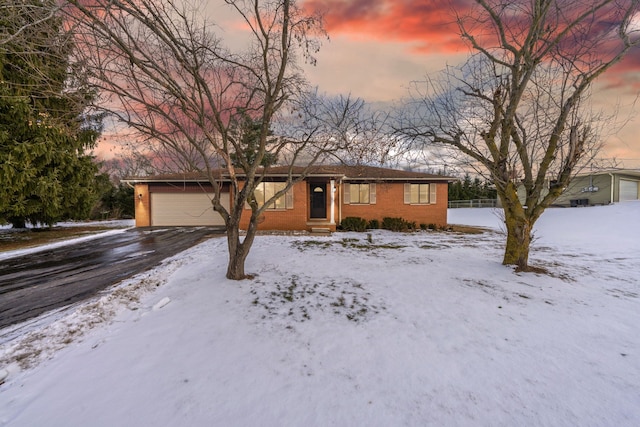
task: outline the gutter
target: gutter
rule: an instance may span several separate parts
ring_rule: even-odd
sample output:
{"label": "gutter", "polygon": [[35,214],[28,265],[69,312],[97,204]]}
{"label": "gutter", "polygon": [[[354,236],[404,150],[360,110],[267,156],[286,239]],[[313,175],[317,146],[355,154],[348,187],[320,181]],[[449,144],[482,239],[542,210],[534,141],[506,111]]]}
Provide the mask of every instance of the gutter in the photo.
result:
{"label": "gutter", "polygon": [[344,179],[346,181],[357,181],[380,182],[414,182],[418,181],[425,182],[453,182],[456,180],[446,177],[442,178],[436,177],[426,178],[422,177],[418,177],[410,178],[412,177],[392,178],[354,177],[345,176]]}
{"label": "gutter", "polygon": [[[396,177],[352,177],[336,174],[309,174],[302,179],[325,178],[333,178],[337,180],[350,182],[351,181],[384,182],[432,182],[436,183],[441,182],[453,182],[454,179],[447,177]],[[152,176],[150,177],[140,177],[121,180],[131,186],[130,182],[137,183],[147,182],[146,183],[164,182],[168,183],[173,182],[183,183],[187,182],[196,183],[209,181],[205,178],[175,178],[161,179]],[[265,178],[288,178],[288,174],[267,174]],[[226,177],[222,177],[219,181],[224,182],[231,182],[230,178]],[[246,177],[243,175],[236,175],[240,178]]]}

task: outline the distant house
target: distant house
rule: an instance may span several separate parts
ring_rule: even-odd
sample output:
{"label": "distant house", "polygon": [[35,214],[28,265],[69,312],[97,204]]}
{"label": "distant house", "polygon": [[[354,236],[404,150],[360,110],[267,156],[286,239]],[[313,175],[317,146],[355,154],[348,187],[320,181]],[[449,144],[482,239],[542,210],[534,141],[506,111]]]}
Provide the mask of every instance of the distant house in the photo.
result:
{"label": "distant house", "polygon": [[[325,230],[334,231],[343,218],[355,216],[369,220],[387,217],[400,217],[418,224],[433,224],[444,226],[447,222],[448,185],[452,178],[441,176],[400,170],[363,166],[314,166],[307,174],[305,179],[294,185],[288,192],[265,211],[259,221],[259,230]],[[212,188],[205,177],[197,174],[174,174],[131,178],[124,180],[135,187],[135,206],[136,226],[205,226],[224,225],[222,217],[211,208]],[[288,167],[270,167],[256,193],[258,199],[266,200],[285,185]],[[223,192],[221,199],[223,205],[228,208],[232,202],[230,181],[222,173]],[[241,228],[247,228],[251,210],[246,205],[242,219]],[[295,167],[293,172],[299,177],[304,169]]]}
{"label": "distant house", "polygon": [[[554,205],[572,207],[594,205],[603,205],[613,203],[622,202],[640,199],[640,170],[621,169],[619,170],[607,170],[581,174],[576,176],[558,199],[554,203]],[[524,196],[521,188],[519,188],[519,194],[523,200]]]}

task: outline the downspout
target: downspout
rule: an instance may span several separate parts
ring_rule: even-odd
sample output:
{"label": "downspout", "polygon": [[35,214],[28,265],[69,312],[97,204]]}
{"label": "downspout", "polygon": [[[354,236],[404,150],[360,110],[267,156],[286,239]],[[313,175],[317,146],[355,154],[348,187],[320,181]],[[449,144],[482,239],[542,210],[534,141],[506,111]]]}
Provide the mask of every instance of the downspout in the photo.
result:
{"label": "downspout", "polygon": [[611,183],[610,200],[610,204],[613,204],[614,202],[614,189],[615,179],[613,174],[612,173],[608,173],[611,178]]}
{"label": "downspout", "polygon": [[342,204],[343,186],[343,182],[341,177],[339,181],[338,201],[338,220],[340,224],[342,220]]}
{"label": "downspout", "polygon": [[335,224],[335,193],[336,189],[335,184],[335,180],[331,179],[330,182],[330,189],[331,193],[330,198],[330,202],[331,206],[330,211],[330,222],[331,224]]}

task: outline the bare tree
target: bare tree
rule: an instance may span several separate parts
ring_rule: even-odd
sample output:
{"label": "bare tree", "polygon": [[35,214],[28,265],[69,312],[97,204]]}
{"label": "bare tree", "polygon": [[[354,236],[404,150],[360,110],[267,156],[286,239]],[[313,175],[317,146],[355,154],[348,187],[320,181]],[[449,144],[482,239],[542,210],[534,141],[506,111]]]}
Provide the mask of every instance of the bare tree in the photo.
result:
{"label": "bare tree", "polygon": [[[340,111],[314,110],[310,101],[314,96],[296,64],[301,58],[311,62],[325,34],[319,16],[305,16],[294,0],[224,0],[251,35],[244,50],[231,50],[212,30],[217,27],[205,19],[204,3],[166,0],[69,0],[65,9],[85,54],[84,62],[102,96],[99,106],[138,132],[140,143],[149,143],[182,168],[204,172],[213,188],[213,207],[225,221],[229,252],[228,279],[242,279],[246,277],[244,265],[257,230],[258,219],[265,209],[306,174],[293,173],[293,166],[304,157],[304,166],[309,167],[328,152],[343,148],[346,140],[331,132],[346,122],[360,104],[348,98],[327,104]],[[289,171],[285,186],[262,205],[253,194],[272,164],[271,159],[286,159]],[[240,222],[245,203],[251,207],[250,222],[243,239],[240,230]],[[226,209],[220,199],[224,183],[230,181],[232,200],[230,209]]]}
{"label": "bare tree", "polygon": [[632,27],[638,16],[638,0],[476,0],[472,12],[458,18],[461,35],[475,52],[462,67],[445,69],[442,79],[415,83],[398,131],[414,145],[434,144],[452,149],[451,155],[459,159],[462,153],[472,166],[485,173],[495,185],[504,210],[507,238],[503,263],[527,270],[533,224],[563,191],[582,164],[591,159],[600,146],[599,132],[603,125],[603,115],[589,108],[590,89],[594,81],[622,59],[638,42],[637,28]]}
{"label": "bare tree", "polygon": [[280,135],[286,135],[289,141],[326,140],[330,143],[325,146],[316,143],[311,146],[307,143],[303,151],[297,154],[298,158],[294,159],[289,151],[300,144],[292,143],[280,154],[285,163],[289,164],[295,161],[305,165],[313,154],[319,154],[318,160],[331,163],[340,163],[352,165],[365,164],[389,165],[395,161],[399,144],[398,139],[393,133],[389,118],[389,113],[382,110],[369,107],[364,100],[341,95],[330,97],[314,90],[303,93],[296,101],[292,113],[275,122],[274,133]]}
{"label": "bare tree", "polygon": [[[28,34],[29,30],[55,18],[58,12],[58,8],[53,2],[47,1],[36,2],[25,0],[0,0],[0,15],[4,25],[0,25],[0,46],[17,40],[21,38],[32,38],[34,33]],[[19,22],[19,25],[6,25],[7,22],[14,23]]]}
{"label": "bare tree", "polygon": [[152,175],[156,169],[152,162],[153,158],[134,152],[126,154],[122,153],[112,158],[98,161],[101,167],[101,172],[107,174],[112,182],[117,185],[123,180],[128,177],[135,176],[145,176]]}

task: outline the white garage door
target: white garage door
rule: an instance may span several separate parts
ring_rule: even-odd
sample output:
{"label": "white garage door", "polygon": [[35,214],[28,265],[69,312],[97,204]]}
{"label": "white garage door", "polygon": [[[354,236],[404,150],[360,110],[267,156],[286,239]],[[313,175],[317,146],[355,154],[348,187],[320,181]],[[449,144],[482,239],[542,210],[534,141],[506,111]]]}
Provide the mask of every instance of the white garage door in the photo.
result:
{"label": "white garage door", "polygon": [[[211,202],[213,194],[199,193],[151,193],[151,226],[201,226],[224,225],[224,221],[218,213],[214,211]],[[221,197],[222,205],[229,210],[229,193],[222,193]]]}
{"label": "white garage door", "polygon": [[621,201],[638,200],[638,182],[636,181],[620,180],[620,195],[619,200]]}

